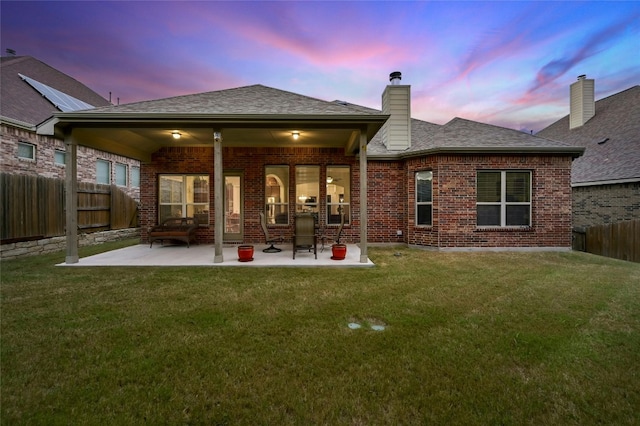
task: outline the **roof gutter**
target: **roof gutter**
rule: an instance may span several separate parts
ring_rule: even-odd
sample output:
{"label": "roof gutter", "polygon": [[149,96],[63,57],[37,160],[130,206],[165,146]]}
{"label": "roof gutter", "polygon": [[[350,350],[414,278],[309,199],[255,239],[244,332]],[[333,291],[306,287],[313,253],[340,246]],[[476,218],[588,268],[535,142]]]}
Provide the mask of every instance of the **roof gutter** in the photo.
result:
{"label": "roof gutter", "polygon": [[4,116],[0,116],[0,122],[17,127],[19,127],[25,130],[34,131],[36,130],[36,126],[30,123],[29,123],[14,119]]}
{"label": "roof gutter", "polygon": [[380,154],[371,154],[367,157],[371,160],[401,160],[425,156],[423,155],[444,154],[543,154],[569,154],[574,158],[580,157],[584,152],[586,148],[570,146],[571,147],[439,147],[409,152],[390,153]]}
{"label": "roof gutter", "polygon": [[636,178],[618,179],[613,180],[593,181],[573,183],[572,182],[571,187],[584,187],[591,186],[610,185],[640,182],[640,177],[634,177]]}
{"label": "roof gutter", "polygon": [[280,127],[286,123],[293,123],[315,128],[327,128],[336,127],[336,123],[343,128],[353,128],[366,126],[368,139],[372,139],[389,117],[389,115],[380,114],[372,115],[345,115],[303,114],[299,115],[281,114],[213,114],[190,113],[186,114],[168,113],[134,113],[128,114],[84,111],[77,113],[57,113],[51,118],[38,125],[37,134],[53,135],[59,128],[74,127],[79,124],[88,127],[130,127],[134,126],[147,127],[152,127],[162,124],[187,124],[198,127],[213,126],[222,128],[250,126],[257,127]]}

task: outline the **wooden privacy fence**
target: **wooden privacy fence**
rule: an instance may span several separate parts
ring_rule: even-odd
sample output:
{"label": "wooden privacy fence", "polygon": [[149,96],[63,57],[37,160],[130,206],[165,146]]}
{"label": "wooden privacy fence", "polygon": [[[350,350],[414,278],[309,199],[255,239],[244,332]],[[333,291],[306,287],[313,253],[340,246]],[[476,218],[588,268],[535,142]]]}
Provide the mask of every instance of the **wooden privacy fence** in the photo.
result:
{"label": "wooden privacy fence", "polygon": [[574,249],[580,250],[599,255],[609,257],[636,262],[640,262],[640,220],[634,220],[605,225],[592,226],[581,232],[574,232]]}
{"label": "wooden privacy fence", "polygon": [[[65,187],[64,180],[25,175],[16,175],[1,173],[0,178],[1,198],[2,202],[1,239],[3,243],[38,239],[65,235]],[[114,185],[106,185],[87,183],[78,183],[78,231],[87,233],[108,230],[123,229],[138,226],[137,202]]]}

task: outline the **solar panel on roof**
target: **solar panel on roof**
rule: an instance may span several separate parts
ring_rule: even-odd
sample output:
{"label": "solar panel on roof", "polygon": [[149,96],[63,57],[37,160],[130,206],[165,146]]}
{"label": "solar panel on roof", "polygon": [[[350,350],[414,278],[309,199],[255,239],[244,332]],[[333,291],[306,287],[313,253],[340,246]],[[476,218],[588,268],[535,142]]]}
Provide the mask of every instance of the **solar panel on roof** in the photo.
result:
{"label": "solar panel on roof", "polygon": [[87,103],[67,94],[19,73],[20,77],[35,89],[48,100],[57,108],[63,112],[68,112],[94,108],[94,106]]}

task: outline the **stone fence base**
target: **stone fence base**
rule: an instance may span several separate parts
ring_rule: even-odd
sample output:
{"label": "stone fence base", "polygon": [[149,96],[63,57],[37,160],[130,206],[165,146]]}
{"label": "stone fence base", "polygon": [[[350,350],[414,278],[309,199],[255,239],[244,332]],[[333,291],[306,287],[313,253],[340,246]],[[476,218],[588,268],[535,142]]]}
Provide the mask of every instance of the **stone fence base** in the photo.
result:
{"label": "stone fence base", "polygon": [[[38,255],[66,250],[66,236],[54,237],[37,240],[20,242],[0,245],[0,259],[7,260],[22,257]],[[140,237],[140,228],[128,228],[124,229],[83,234],[78,234],[78,242],[80,247],[87,246],[133,238]]]}

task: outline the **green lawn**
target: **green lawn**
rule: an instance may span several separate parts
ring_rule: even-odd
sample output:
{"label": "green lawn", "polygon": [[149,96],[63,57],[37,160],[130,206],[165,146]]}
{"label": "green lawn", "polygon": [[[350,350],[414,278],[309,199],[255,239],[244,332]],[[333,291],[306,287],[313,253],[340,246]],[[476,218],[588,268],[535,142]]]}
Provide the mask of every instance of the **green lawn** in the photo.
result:
{"label": "green lawn", "polygon": [[[249,425],[530,424],[640,424],[640,265],[579,253],[444,253],[397,249],[369,249],[376,268],[296,268],[140,267],[66,268],[53,266],[64,260],[64,253],[1,263],[1,424],[245,424]],[[81,256],[123,245],[113,244],[81,249]],[[361,324],[361,329],[350,329],[349,323]],[[371,325],[386,327],[383,331],[372,330]]]}

